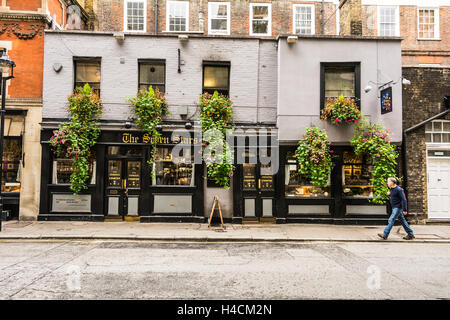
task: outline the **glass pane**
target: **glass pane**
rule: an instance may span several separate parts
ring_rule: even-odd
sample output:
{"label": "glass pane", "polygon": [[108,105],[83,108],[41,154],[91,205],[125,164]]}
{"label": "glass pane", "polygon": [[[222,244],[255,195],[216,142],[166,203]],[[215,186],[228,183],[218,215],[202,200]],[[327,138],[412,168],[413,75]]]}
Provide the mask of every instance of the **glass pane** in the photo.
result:
{"label": "glass pane", "polygon": [[442,130],[442,122],[438,121],[434,121],[433,124],[433,131],[436,132],[441,132]]}
{"label": "glass pane", "polygon": [[175,185],[194,186],[194,177],[195,179],[193,160],[193,152],[186,152],[190,154],[173,155],[177,157],[172,159],[172,147],[158,147],[156,151],[154,169],[155,167],[155,176],[153,179],[153,185]]}
{"label": "glass pane", "polygon": [[253,19],[261,19],[268,18],[268,6],[254,6],[253,9]]}
{"label": "glass pane", "polygon": [[76,82],[100,82],[100,61],[76,61]]}
{"label": "glass pane", "polygon": [[113,187],[120,187],[121,185],[121,164],[122,164],[121,160],[109,160],[108,163],[108,186]]}
{"label": "glass pane", "polygon": [[268,175],[267,172],[270,171],[270,164],[261,164],[261,171],[260,175],[261,175],[260,189],[273,189],[273,177],[272,175]]}
{"label": "glass pane", "polygon": [[212,30],[216,30],[227,31],[227,20],[225,19],[212,19],[211,22],[211,28]]}
{"label": "glass pane", "polygon": [[165,82],[165,65],[163,64],[153,64],[141,63],[139,66],[139,82],[142,84],[164,84]]}
{"label": "glass pane", "polygon": [[450,132],[450,121],[445,121],[447,122],[443,122],[443,131],[446,132]]}
{"label": "glass pane", "polygon": [[431,139],[431,133],[427,133],[425,134],[426,142],[432,142]]}
{"label": "glass pane", "polygon": [[4,139],[2,165],[2,179],[1,192],[20,192],[21,185],[22,169],[22,143],[21,139],[13,139],[6,137]]}
{"label": "glass pane", "polygon": [[373,166],[369,160],[361,156],[356,156],[353,152],[349,152],[345,151],[343,157],[342,173],[343,185],[343,192],[345,197],[373,197],[373,187],[370,181],[372,177]]}
{"label": "glass pane", "polygon": [[141,165],[141,161],[128,161],[127,166],[127,187],[130,188],[140,188]]}
{"label": "glass pane", "polygon": [[433,141],[434,143],[438,143],[442,142],[441,139],[441,134],[439,133],[435,134],[433,134]]}
{"label": "glass pane", "polygon": [[442,136],[442,142],[443,142],[447,143],[450,142],[450,133],[443,133]]}
{"label": "glass pane", "polygon": [[427,124],[426,122],[425,129],[427,131],[432,131],[432,124],[433,123],[429,122]]}
{"label": "glass pane", "polygon": [[312,185],[310,181],[298,173],[298,169],[297,162],[294,152],[287,152],[287,162],[285,166],[285,197],[328,197],[330,196],[330,176],[328,182],[328,186],[324,188],[320,188]]}
{"label": "glass pane", "polygon": [[206,88],[210,87],[211,88],[219,88],[228,89],[228,76],[229,68],[225,66],[204,66],[204,87]]}
{"label": "glass pane", "polygon": [[243,163],[243,189],[246,190],[255,190],[256,188],[256,165],[254,164],[249,164],[245,163],[244,165]]}
{"label": "glass pane", "polygon": [[142,147],[138,147],[120,146],[108,146],[108,155],[123,156],[142,156],[143,154]]}
{"label": "glass pane", "polygon": [[252,22],[253,29],[253,33],[262,34],[267,34],[268,32],[268,21],[259,21],[257,20]]}
{"label": "glass pane", "polygon": [[336,97],[342,94],[343,96],[348,97],[355,97],[355,75],[354,68],[326,68],[325,73],[325,97]]}

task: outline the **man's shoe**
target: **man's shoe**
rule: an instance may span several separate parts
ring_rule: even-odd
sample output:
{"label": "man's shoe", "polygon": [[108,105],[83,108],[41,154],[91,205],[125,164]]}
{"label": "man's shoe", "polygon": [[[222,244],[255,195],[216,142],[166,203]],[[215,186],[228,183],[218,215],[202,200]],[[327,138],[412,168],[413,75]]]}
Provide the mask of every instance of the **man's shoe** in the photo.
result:
{"label": "man's shoe", "polygon": [[379,233],[378,236],[383,239],[386,240],[387,238],[387,236],[383,233]]}
{"label": "man's shoe", "polygon": [[413,235],[406,235],[406,236],[402,238],[405,240],[410,240],[415,239],[415,236]]}

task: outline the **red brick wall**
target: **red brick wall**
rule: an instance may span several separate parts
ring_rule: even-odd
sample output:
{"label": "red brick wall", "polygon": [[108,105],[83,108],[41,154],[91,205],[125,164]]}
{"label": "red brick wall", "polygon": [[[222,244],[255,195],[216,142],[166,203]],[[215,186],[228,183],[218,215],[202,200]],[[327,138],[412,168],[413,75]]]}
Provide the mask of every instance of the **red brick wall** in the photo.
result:
{"label": "red brick wall", "polygon": [[42,22],[28,22],[6,21],[2,21],[2,24],[6,24],[12,29],[11,25],[18,23],[19,28],[13,27],[16,30],[27,33],[31,31],[31,25],[35,25],[39,31],[32,39],[23,40],[18,38],[16,34],[7,31],[0,35],[0,41],[12,41],[12,49],[8,52],[9,56],[16,64],[14,71],[15,78],[11,80],[10,85],[8,88],[8,93],[11,98],[38,98],[42,97],[43,56],[44,52],[43,44],[44,36],[43,32],[44,26]]}
{"label": "red brick wall", "polygon": [[41,8],[41,0],[6,0],[6,4],[10,9],[11,10],[16,10],[33,11],[37,11],[38,8]]}
{"label": "red brick wall", "polygon": [[[292,33],[293,15],[293,4],[301,3],[304,4],[315,4],[316,23],[315,28],[318,35],[321,29],[320,16],[321,2],[301,1],[277,0],[270,1],[256,0],[230,0],[231,6],[231,35],[249,35],[249,21],[250,3],[272,3],[272,35]],[[124,1],[118,0],[102,0],[97,3],[96,13],[98,26],[97,30],[104,31],[123,31],[123,25]],[[203,1],[201,6],[199,0],[191,0],[189,6],[189,31],[199,31],[199,12],[204,12],[204,29],[206,35],[208,32],[208,1]],[[166,29],[166,0],[160,0],[158,6],[158,32],[164,32]],[[154,33],[154,27],[155,23],[154,18],[154,0],[147,0],[147,33]],[[336,24],[335,15],[326,23],[325,33],[330,33],[335,34],[336,30]],[[325,2],[325,19],[333,14],[335,7],[332,3]],[[217,3],[222,1],[216,0]]]}
{"label": "red brick wall", "polygon": [[53,17],[53,14],[56,14],[56,22],[60,25],[62,26],[64,19],[63,17],[64,13],[63,7],[60,1],[58,0],[48,0],[48,11],[50,12],[50,16]]}

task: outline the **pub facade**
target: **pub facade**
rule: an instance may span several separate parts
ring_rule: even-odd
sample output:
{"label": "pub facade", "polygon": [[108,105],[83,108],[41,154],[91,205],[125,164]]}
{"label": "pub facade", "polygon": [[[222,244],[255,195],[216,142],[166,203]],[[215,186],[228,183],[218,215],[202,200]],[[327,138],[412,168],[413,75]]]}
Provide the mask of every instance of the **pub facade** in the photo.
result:
{"label": "pub facade", "polygon": [[[320,119],[320,112],[324,97],[343,92],[359,99],[361,111],[373,122],[380,122],[394,132],[394,143],[401,143],[401,85],[392,85],[393,112],[381,115],[378,84],[398,81],[401,76],[400,39],[322,36],[281,36],[275,39],[191,35],[187,36],[75,31],[46,31],[44,68],[43,117],[41,125],[42,164],[39,220],[81,220],[104,221],[119,220],[149,222],[177,221],[190,222],[204,222],[209,215],[214,197],[218,196],[225,220],[234,223],[270,221],[279,223],[308,221],[337,223],[384,222],[387,217],[387,207],[371,205],[370,164],[353,154],[350,145],[353,127],[338,128]],[[60,123],[67,120],[67,96],[87,82],[99,93],[103,106],[100,124],[101,134],[93,150],[94,156],[89,165],[90,179],[88,189],[75,197],[70,190],[71,160],[58,158],[50,151],[49,140]],[[216,91],[229,96],[233,102],[234,132],[230,139],[235,157],[235,168],[229,189],[220,188],[206,177],[206,164],[197,158],[202,142],[198,103],[201,93]],[[326,129],[335,153],[333,170],[329,180],[329,187],[319,191],[297,174],[297,165],[293,156],[299,138],[308,125]],[[160,127],[161,137],[157,144],[153,168],[147,163],[151,148],[150,137],[134,125],[132,107],[125,101],[150,86],[164,92],[170,111]],[[360,91],[371,82],[376,84],[371,92]],[[181,161],[174,161],[174,150],[179,154],[182,145]]]}

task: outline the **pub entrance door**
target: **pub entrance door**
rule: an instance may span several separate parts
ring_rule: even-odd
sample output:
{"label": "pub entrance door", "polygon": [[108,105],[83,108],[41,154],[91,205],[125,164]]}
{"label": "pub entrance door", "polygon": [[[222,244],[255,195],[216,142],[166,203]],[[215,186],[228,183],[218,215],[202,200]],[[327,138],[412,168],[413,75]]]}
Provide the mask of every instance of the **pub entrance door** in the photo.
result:
{"label": "pub entrance door", "polygon": [[274,178],[269,169],[270,165],[266,165],[259,163],[255,164],[245,163],[242,166],[242,199],[243,217],[244,219],[257,220],[261,221],[261,218],[272,218],[275,211],[275,200]]}
{"label": "pub entrance door", "polygon": [[137,147],[119,146],[109,146],[106,159],[106,168],[107,172],[106,177],[105,186],[106,194],[105,196],[106,218],[117,218],[127,220],[137,220],[140,214],[140,202],[142,186],[142,176],[143,154],[142,148]]}

